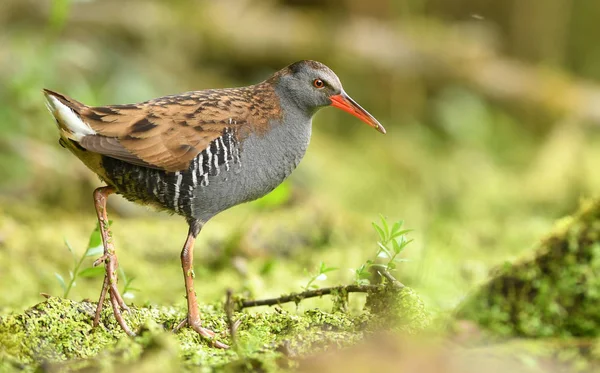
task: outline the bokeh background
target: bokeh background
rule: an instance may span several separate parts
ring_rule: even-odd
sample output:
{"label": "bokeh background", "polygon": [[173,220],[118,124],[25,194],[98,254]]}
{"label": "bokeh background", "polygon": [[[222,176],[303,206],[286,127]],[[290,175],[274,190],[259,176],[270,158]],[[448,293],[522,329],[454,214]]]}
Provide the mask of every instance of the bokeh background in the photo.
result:
{"label": "bokeh background", "polygon": [[[380,214],[405,223],[413,239],[396,274],[398,279],[417,290],[432,310],[451,310],[470,290],[486,279],[489,269],[530,252],[558,218],[575,210],[581,198],[594,197],[600,188],[600,42],[600,1],[360,0],[80,1],[2,0],[0,10],[0,312],[23,309],[43,300],[38,293],[63,294],[55,273],[67,278],[74,261],[64,242],[65,238],[79,255],[84,251],[95,222],[91,193],[101,182],[74,157],[59,146],[56,126],[45,109],[41,88],[51,88],[91,105],[130,103],[184,91],[253,84],[295,60],[315,58],[336,71],[350,94],[388,129],[384,137],[343,112],[326,108],[315,116],[312,142],[304,160],[286,184],[264,199],[226,211],[206,225],[196,245],[196,286],[203,302],[221,301],[226,288],[260,298],[300,290],[320,261],[337,268],[319,286],[353,282],[351,270],[375,254],[377,238],[371,224]],[[185,305],[179,255],[187,230],[183,220],[111,197],[110,210],[120,263],[137,288],[129,302]],[[69,297],[97,299],[101,278],[80,278]],[[301,307],[312,307],[321,300],[302,303]],[[82,266],[89,267],[93,258],[87,258]]]}

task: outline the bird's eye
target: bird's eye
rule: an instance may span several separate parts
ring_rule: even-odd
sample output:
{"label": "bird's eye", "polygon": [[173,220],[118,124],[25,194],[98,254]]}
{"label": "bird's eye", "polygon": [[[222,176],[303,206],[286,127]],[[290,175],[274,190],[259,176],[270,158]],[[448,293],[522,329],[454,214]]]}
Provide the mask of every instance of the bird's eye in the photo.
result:
{"label": "bird's eye", "polygon": [[324,87],[325,85],[325,83],[320,79],[315,79],[313,82],[313,84],[316,88],[320,89]]}

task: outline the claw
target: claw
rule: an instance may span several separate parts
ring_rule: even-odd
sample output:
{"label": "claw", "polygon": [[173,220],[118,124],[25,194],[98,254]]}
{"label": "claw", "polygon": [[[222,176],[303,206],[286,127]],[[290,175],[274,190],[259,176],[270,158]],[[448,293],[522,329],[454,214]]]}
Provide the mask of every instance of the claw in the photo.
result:
{"label": "claw", "polygon": [[199,321],[191,323],[188,322],[188,317],[184,318],[173,330],[173,332],[177,332],[182,328],[188,325],[195,331],[210,342],[213,347],[224,349],[229,349],[228,345],[224,343],[214,339],[216,333],[209,329],[200,326],[200,322]]}
{"label": "claw", "polygon": [[187,317],[186,317],[174,328],[173,328],[172,332],[175,333],[179,331],[179,330],[187,325],[188,321]]}

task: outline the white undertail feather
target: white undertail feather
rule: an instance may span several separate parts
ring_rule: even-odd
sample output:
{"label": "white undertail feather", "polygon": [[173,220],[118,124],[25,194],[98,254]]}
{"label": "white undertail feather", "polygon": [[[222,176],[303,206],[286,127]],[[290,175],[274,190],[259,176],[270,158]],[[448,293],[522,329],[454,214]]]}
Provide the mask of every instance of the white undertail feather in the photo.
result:
{"label": "white undertail feather", "polygon": [[67,128],[60,128],[65,134],[68,137],[76,141],[80,141],[83,136],[96,134],[96,132],[77,115],[74,111],[50,94],[46,94],[46,100],[47,98],[46,106],[53,116],[59,121],[62,126]]}

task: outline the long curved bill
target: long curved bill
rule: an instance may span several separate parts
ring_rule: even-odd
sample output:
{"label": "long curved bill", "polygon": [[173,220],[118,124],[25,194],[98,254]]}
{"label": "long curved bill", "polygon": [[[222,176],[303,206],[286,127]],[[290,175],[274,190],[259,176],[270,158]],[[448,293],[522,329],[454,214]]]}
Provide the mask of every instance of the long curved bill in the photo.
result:
{"label": "long curved bill", "polygon": [[382,125],[370,114],[349,96],[343,91],[337,95],[330,96],[331,102],[331,106],[338,108],[351,114],[360,119],[364,122],[378,131],[384,134],[387,132]]}

